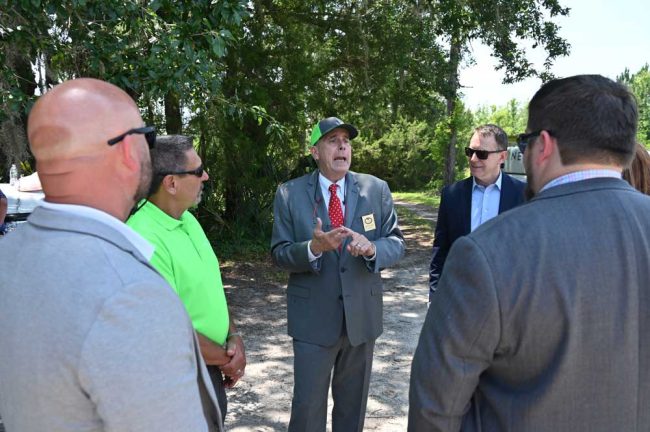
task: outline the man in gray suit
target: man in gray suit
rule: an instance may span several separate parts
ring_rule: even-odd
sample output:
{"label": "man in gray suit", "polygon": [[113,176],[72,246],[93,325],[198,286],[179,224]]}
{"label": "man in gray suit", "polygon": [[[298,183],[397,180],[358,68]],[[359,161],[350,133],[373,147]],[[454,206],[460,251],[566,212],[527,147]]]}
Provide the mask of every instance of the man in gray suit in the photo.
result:
{"label": "man in gray suit", "polygon": [[621,171],[633,158],[638,114],[634,97],[625,87],[599,75],[581,75],[546,83],[530,101],[527,129],[517,140],[524,157],[531,201],[492,220],[455,242],[446,263],[445,271],[426,318],[413,361],[410,385],[409,431],[650,431],[650,256],[650,197],[638,193],[621,178]]}
{"label": "man in gray suit", "polygon": [[311,139],[311,153],[319,168],[314,172],[281,185],[277,191],[274,204],[274,224],[271,245],[272,255],[276,264],[290,273],[287,291],[289,335],[293,337],[294,361],[294,389],[289,431],[325,431],[328,391],[331,383],[334,405],[332,415],[332,431],[354,432],[363,429],[375,338],[382,333],[382,285],[380,271],[396,263],[404,254],[404,241],[398,226],[391,195],[387,183],[373,176],[349,171],[352,155],[350,140],[357,136],[357,129],[332,116],[321,121],[314,127]]}
{"label": "man in gray suit", "polygon": [[0,413],[8,431],[222,431],[219,409],[193,333],[192,326],[180,300],[160,275],[147,262],[154,248],[123,223],[135,203],[146,195],[151,179],[150,147],[155,141],[154,127],[144,127],[137,106],[127,94],[113,85],[95,79],[78,79],[62,83],[38,99],[30,114],[28,129],[29,144],[36,161],[46,200],[36,208],[25,224],[0,242],[0,400]]}

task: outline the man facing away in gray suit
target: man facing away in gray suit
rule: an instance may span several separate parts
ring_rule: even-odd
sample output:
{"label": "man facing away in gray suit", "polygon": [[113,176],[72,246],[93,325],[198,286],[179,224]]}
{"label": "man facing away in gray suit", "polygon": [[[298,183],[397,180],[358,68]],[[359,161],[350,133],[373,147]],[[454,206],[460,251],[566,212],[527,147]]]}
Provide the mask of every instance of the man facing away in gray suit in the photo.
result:
{"label": "man facing away in gray suit", "polygon": [[29,116],[28,135],[46,198],[21,227],[0,241],[0,329],[0,412],[8,432],[73,431],[222,431],[219,409],[187,315],[178,297],[148,262],[153,247],[123,223],[135,203],[146,195],[151,181],[150,147],[155,143],[155,128],[144,127],[136,104],[122,89],[96,79],[76,79],[57,86],[38,99]]}
{"label": "man facing away in gray suit", "polygon": [[404,240],[398,225],[389,188],[385,182],[373,176],[349,171],[352,155],[350,140],[357,136],[357,129],[334,116],[320,121],[314,128],[311,137],[311,153],[318,166],[317,171],[278,186],[274,204],[274,221],[271,249],[275,264],[290,272],[287,290],[289,336],[293,337],[294,363],[294,388],[289,431],[325,431],[327,414],[327,398],[331,380],[333,401],[332,428],[334,432],[362,431],[364,422],[375,339],[382,333],[382,285],[380,271],[396,263],[404,254]]}
{"label": "man facing away in gray suit", "polygon": [[650,431],[650,213],[650,198],[636,191],[621,178],[621,171],[633,159],[638,113],[633,95],[622,85],[598,75],[582,75],[548,82],[535,94],[529,105],[527,132],[519,137],[518,143],[524,156],[530,201],[491,220],[467,236],[459,238],[451,249],[439,287],[427,314],[412,365],[408,431],[634,431]]}

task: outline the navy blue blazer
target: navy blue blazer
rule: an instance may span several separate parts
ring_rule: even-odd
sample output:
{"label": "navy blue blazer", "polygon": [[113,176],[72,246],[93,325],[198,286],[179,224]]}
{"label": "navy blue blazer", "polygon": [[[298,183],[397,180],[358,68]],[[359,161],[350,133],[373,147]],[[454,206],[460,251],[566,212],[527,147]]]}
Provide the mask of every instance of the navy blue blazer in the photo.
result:
{"label": "navy blue blazer", "polygon": [[[433,245],[433,253],[429,275],[429,301],[436,289],[443,269],[445,260],[452,245],[458,237],[469,234],[471,230],[471,206],[473,179],[471,176],[465,179],[443,188],[442,192]],[[525,183],[518,180],[502,172],[501,196],[499,207],[499,214],[523,203]]]}

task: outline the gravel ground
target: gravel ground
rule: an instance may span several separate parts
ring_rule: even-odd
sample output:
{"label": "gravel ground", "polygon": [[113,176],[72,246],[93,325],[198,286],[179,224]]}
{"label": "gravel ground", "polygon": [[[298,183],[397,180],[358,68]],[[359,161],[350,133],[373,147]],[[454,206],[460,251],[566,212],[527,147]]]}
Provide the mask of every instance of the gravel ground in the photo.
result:
{"label": "gravel ground", "polygon": [[[286,333],[286,303],[285,290],[287,275],[277,270],[269,260],[259,263],[225,263],[222,271],[230,308],[238,323],[246,344],[248,364],[246,374],[228,394],[229,406],[226,429],[235,432],[253,431],[258,432],[286,430],[289,419],[293,381],[291,340]],[[428,289],[427,285],[432,239],[432,227],[435,223],[436,213],[430,207],[396,201],[398,215],[401,208],[406,208],[429,222],[431,226],[400,224],[405,236],[407,248],[406,255],[398,265],[383,272],[384,286],[384,333],[376,342],[372,376],[364,430],[390,432],[406,430],[408,407],[408,392],[410,365],[427,308]],[[0,418],[0,432],[5,431]]]}
{"label": "gravel ground", "polygon": [[[235,388],[229,391],[229,409],[226,426],[229,431],[286,431],[289,419],[293,383],[291,339],[286,335],[286,303],[285,290],[287,275],[273,267],[270,261],[261,263],[226,263],[222,270],[230,308],[235,315],[246,345],[248,362],[245,375]],[[406,430],[410,365],[427,308],[428,288],[428,268],[431,254],[432,230],[430,226],[401,224],[406,239],[407,249],[405,257],[398,265],[383,272],[384,286],[384,332],[376,344],[365,426],[366,431],[395,431]],[[400,207],[405,207],[435,225],[436,213],[427,206],[396,202],[399,214]]]}

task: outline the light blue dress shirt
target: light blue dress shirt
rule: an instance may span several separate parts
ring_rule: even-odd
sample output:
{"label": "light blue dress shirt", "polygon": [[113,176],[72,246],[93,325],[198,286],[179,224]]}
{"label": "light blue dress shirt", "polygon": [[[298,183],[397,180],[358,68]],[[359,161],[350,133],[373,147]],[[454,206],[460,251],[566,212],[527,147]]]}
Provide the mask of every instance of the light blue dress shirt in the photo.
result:
{"label": "light blue dress shirt", "polygon": [[482,224],[498,215],[501,195],[502,173],[500,172],[494,184],[486,186],[481,186],[473,179],[471,206],[471,231],[473,231]]}

